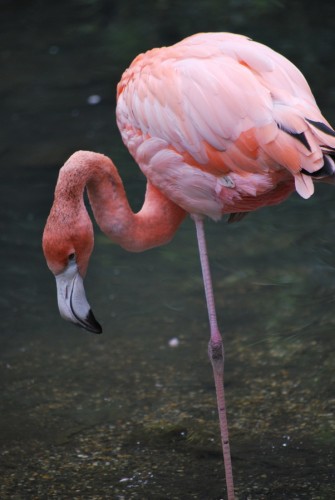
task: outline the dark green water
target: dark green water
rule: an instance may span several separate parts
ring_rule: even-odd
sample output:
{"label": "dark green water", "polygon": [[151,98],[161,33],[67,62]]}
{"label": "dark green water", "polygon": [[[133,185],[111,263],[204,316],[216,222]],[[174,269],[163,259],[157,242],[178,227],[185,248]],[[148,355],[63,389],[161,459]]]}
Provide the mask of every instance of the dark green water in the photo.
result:
{"label": "dark green water", "polygon": [[[114,121],[114,96],[116,79],[123,71],[112,47],[102,43],[107,37],[103,23],[97,36],[97,16],[85,14],[90,3],[77,1],[48,9],[40,2],[3,2],[1,55],[4,71],[0,84],[3,109],[1,116],[1,320],[1,380],[0,445],[1,467],[0,497],[6,499],[193,499],[216,500],[226,497],[213,380],[206,350],[209,333],[193,224],[187,219],[170,245],[141,254],[129,254],[111,243],[97,231],[95,248],[85,285],[93,310],[104,328],[103,336],[90,335],[62,321],[58,314],[54,280],[45,265],[40,246],[41,234],[52,200],[58,169],[75,149],[91,149],[109,154],[119,167],[134,209],[141,205],[145,183],[121,143]],[[283,205],[255,213],[235,225],[207,222],[207,233],[219,317],[225,339],[227,405],[237,494],[239,499],[331,500],[334,496],[334,435],[335,223],[334,188],[318,185],[315,196],[307,202],[295,195]],[[87,102],[91,95],[101,95],[101,102],[93,106]],[[170,339],[179,338],[178,347],[169,347]],[[335,117],[335,110],[329,104],[326,115]],[[334,85],[329,90],[328,105],[334,95]],[[226,31],[236,26],[224,25]]]}

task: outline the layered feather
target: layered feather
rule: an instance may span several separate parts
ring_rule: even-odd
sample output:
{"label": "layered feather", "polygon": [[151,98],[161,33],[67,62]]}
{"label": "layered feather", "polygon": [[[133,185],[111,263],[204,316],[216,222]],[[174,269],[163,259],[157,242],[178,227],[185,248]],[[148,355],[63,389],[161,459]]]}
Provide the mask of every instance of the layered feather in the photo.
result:
{"label": "layered feather", "polygon": [[284,57],[265,46],[240,35],[225,33],[207,33],[192,36],[173,46],[154,50],[138,56],[123,76],[118,86],[117,120],[124,141],[149,180],[174,201],[190,212],[202,213],[217,219],[223,213],[246,211],[281,201],[295,189],[306,199],[314,193],[313,176],[322,171],[324,164],[328,165],[327,176],[335,167],[331,157],[335,149],[335,134],[321,113],[305,79],[299,70]]}

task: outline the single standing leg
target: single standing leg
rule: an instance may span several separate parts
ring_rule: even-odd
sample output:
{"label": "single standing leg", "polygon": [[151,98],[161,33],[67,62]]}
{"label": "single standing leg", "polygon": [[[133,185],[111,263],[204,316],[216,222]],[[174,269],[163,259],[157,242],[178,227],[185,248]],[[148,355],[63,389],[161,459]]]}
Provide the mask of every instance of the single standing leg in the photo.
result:
{"label": "single standing leg", "polygon": [[234,500],[235,497],[229,440],[227,419],[225,402],[223,376],[224,374],[224,355],[222,337],[218,327],[215,307],[213,290],[208,258],[203,221],[202,216],[194,215],[192,217],[195,223],[204,285],[210,325],[210,339],[208,347],[209,356],[213,369],[215,383],[221,435],[225,471],[228,500]]}

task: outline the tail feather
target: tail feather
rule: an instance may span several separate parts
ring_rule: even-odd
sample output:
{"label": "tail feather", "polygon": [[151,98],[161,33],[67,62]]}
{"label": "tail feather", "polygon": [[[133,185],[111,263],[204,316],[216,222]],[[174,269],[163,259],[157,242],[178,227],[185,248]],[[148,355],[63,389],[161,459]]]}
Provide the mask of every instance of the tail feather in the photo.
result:
{"label": "tail feather", "polygon": [[320,178],[321,181],[324,182],[335,185],[335,151],[333,151],[333,154],[328,154],[330,153],[324,155],[324,158],[327,171],[327,175]]}
{"label": "tail feather", "polygon": [[323,155],[324,162],[322,167],[318,170],[314,172],[310,172],[304,169],[301,170],[302,173],[317,179],[321,179],[321,178],[335,175],[335,164],[333,159],[329,153]]}
{"label": "tail feather", "polygon": [[311,125],[320,131],[327,135],[329,135],[333,137],[335,137],[335,131],[329,126],[323,122],[319,122],[306,118],[304,119]]}
{"label": "tail feather", "polygon": [[[278,123],[278,127],[284,132],[304,146],[305,150],[302,154],[304,167],[294,174],[296,191],[304,198],[308,198],[313,194],[314,190],[313,180],[318,180],[329,183],[335,184],[335,131],[326,123],[305,118],[305,123],[309,125],[309,130],[301,131],[295,131]],[[319,159],[317,156],[317,151],[319,151]]]}

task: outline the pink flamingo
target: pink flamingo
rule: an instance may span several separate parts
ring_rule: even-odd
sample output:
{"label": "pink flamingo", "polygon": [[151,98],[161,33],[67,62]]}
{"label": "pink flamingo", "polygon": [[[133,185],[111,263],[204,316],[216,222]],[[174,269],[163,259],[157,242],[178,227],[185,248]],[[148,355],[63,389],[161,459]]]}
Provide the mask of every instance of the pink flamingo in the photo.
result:
{"label": "pink flamingo", "polygon": [[104,233],[127,250],[137,252],[167,243],[174,235],[187,213],[191,215],[196,227],[210,326],[209,356],[213,367],[216,390],[228,496],[229,500],[235,498],[224,396],[223,373],[223,345],[217,322],[202,219],[207,216],[217,221],[224,214],[229,214],[229,221],[237,221],[247,212],[283,201],[295,190],[305,199],[314,194],[314,179],[335,183],[335,133],[321,113],[306,81],[298,69],[285,58],[267,47],[243,36],[227,33],[205,33],[192,36],[172,46],[152,50],[138,56],[124,73],[117,88],[117,122],[124,142],[147,178],[147,186],[144,204],[139,213],[133,213],[128,203],[121,179],[112,161],[101,154],[83,151],[75,152],[61,169],[55,192],[55,199],[44,231],[43,248],[48,265],[56,278],[60,315],[94,333],[101,333],[101,328],[91,311],[84,292],[83,281],[93,247],[93,227],[83,202],[83,192],[86,187],[95,218]]}

